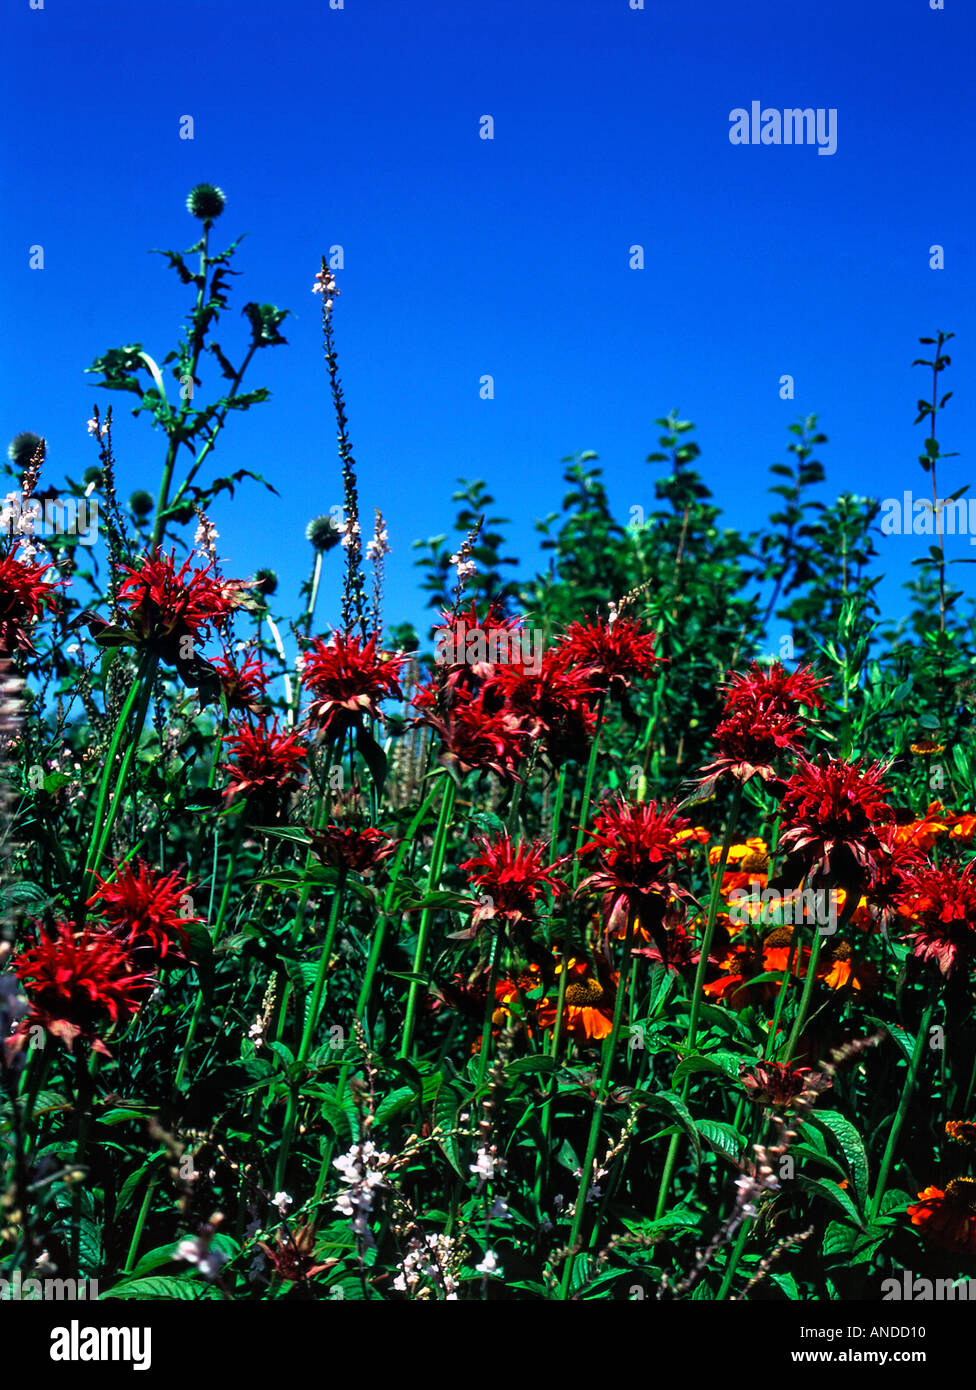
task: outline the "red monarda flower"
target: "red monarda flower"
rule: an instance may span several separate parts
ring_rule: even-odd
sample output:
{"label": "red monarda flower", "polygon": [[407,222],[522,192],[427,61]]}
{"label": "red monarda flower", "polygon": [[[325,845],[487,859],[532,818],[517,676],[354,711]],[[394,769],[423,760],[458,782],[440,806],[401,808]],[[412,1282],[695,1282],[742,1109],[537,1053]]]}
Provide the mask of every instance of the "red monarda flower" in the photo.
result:
{"label": "red monarda flower", "polygon": [[540,740],[550,764],[557,768],[568,760],[583,761],[596,725],[596,711],[591,707],[600,690],[590,679],[587,673],[566,665],[556,650],[544,654],[538,671],[529,670],[522,664],[496,667],[485,686],[485,701],[489,706],[496,701],[514,715],[533,740]]}
{"label": "red monarda flower", "polygon": [[789,674],[778,661],[766,670],[753,662],[748,673],[732,672],[726,685],[723,717],[712,736],[719,747],[719,757],[703,769],[703,777],[714,779],[727,772],[743,783],[758,775],[765,781],[776,780],[773,758],[786,751],[796,751],[802,744],[806,730],[798,718],[802,707],[824,708],[819,692],[829,681],[816,677],[809,668],[801,667]]}
{"label": "red monarda flower", "polygon": [[94,1050],[108,1055],[108,1050],[97,1033],[103,1028],[133,1016],[143,1004],[155,982],[150,974],[135,970],[131,953],[115,932],[89,924],[79,931],[70,923],[58,923],[52,934],[42,933],[36,945],[18,953],[13,967],[21,980],[32,1009],[19,1026],[18,1033],[25,1040],[31,1026],[39,1024],[72,1049],[75,1039],[81,1036]]}
{"label": "red monarda flower", "polygon": [[766,1061],[749,1068],[747,1064],[740,1065],[740,1079],[749,1094],[749,1098],[757,1104],[782,1109],[789,1108],[795,1099],[804,1092],[818,1093],[833,1085],[828,1077],[805,1067],[793,1068],[785,1064]]}
{"label": "red monarda flower", "polygon": [[472,690],[480,680],[490,675],[497,666],[519,660],[521,653],[521,624],[519,618],[506,618],[497,604],[490,605],[484,618],[479,618],[476,603],[471,603],[468,608],[454,614],[442,610],[440,624],[434,627],[435,660],[444,684],[449,687],[460,684]]}
{"label": "red monarda flower", "polygon": [[878,879],[890,858],[890,851],[879,833],[893,822],[893,811],[886,799],[889,793],[881,780],[887,768],[877,763],[865,767],[860,759],[850,763],[821,756],[819,762],[811,762],[800,755],[795,773],[786,784],[782,803],[780,845],[788,853],[792,867],[801,869],[811,885],[829,879],[832,886],[855,892]]}
{"label": "red monarda flower", "polygon": [[320,829],[308,826],[306,830],[310,838],[310,847],[324,865],[362,874],[371,872],[382,862],[395,852],[397,844],[389,835],[376,828],[357,828],[333,825]]}
{"label": "red monarda flower", "polygon": [[618,910],[637,915],[642,926],[651,931],[663,954],[666,949],[659,936],[669,897],[686,895],[673,876],[677,862],[688,855],[690,838],[682,833],[690,828],[691,822],[677,815],[673,807],[660,805],[655,801],[631,804],[619,797],[615,804],[606,803],[595,818],[593,838],[578,851],[581,857],[597,852],[600,867],[580,884],[578,893],[597,891],[607,895],[608,924]]}
{"label": "red monarda flower", "polygon": [[930,1185],[918,1194],[918,1204],[906,1208],[912,1224],[918,1227],[924,1236],[938,1246],[954,1253],[976,1255],[976,1180],[969,1178],[956,1178],[949,1182],[945,1190]]}
{"label": "red monarda flower", "polygon": [[356,635],[334,633],[328,640],[319,638],[304,652],[302,660],[302,684],[316,697],[306,713],[309,723],[330,734],[339,735],[351,726],[359,724],[362,714],[367,713],[374,718],[382,717],[377,701],[388,697],[403,698],[398,682],[406,657],[378,651],[376,635],[363,644]]}
{"label": "red monarda flower", "polygon": [[495,919],[511,925],[536,921],[536,903],[547,889],[556,895],[564,891],[564,886],[553,874],[554,866],[549,863],[550,847],[540,842],[513,841],[507,832],[493,839],[483,836],[475,838],[480,852],[460,865],[461,869],[469,874],[471,884],[479,888],[488,901],[479,902],[473,913],[472,925],[476,927]]}
{"label": "red monarda flower", "polygon": [[161,963],[168,957],[176,961],[184,961],[187,941],[187,925],[204,920],[192,914],[191,886],[175,872],[157,874],[141,859],[120,866],[113,880],[99,879],[99,888],[86,904],[99,910],[103,919],[136,954],[145,948]]}
{"label": "red monarda flower", "polygon": [[494,712],[487,708],[484,689],[473,697],[458,685],[446,717],[440,718],[427,711],[421,719],[441,734],[443,744],[441,761],[463,775],[473,769],[494,771],[505,780],[519,781],[515,768],[528,755],[532,738],[506,706]]}
{"label": "red monarda flower", "polygon": [[215,576],[213,562],[194,567],[189,556],[177,571],[174,552],[167,556],[157,551],[144,557],[138,570],[124,564],[119,567],[127,574],[119,589],[119,599],[130,609],[132,626],[136,637],[158,653],[162,660],[171,665],[191,660],[196,645],[209,639],[212,627],[221,628],[239,603],[238,594],[250,587],[242,580],[223,581]]}
{"label": "red monarda flower", "polygon": [[635,679],[647,679],[664,659],[655,655],[657,633],[642,633],[636,622],[619,617],[609,622],[599,619],[594,622],[570,624],[560,641],[559,660],[567,666],[575,668],[601,689],[622,692]]}
{"label": "red monarda flower", "polygon": [[32,657],[36,655],[28,630],[44,610],[55,608],[55,593],[61,582],[45,582],[43,576],[52,566],[36,566],[23,563],[14,558],[14,547],[10,546],[0,561],[0,657],[10,656],[16,650]]}
{"label": "red monarda flower", "polygon": [[937,868],[928,865],[919,867],[906,876],[897,896],[899,904],[916,924],[910,936],[916,958],[934,961],[945,978],[962,969],[967,969],[976,957],[976,860],[962,869],[948,863]]}
{"label": "red monarda flower", "polygon": [[867,889],[864,904],[857,907],[852,919],[855,924],[869,931],[878,930],[884,933],[904,914],[902,896],[913,873],[929,865],[925,855],[913,840],[900,837],[896,824],[889,824],[879,828],[879,838],[888,851],[873,884]]}
{"label": "red monarda flower", "polygon": [[237,665],[228,654],[212,659],[212,664],[218,672],[221,687],[228,710],[248,711],[259,716],[266,707],[265,702],[268,674],[258,656],[250,653]]}
{"label": "red monarda flower", "polygon": [[224,737],[232,761],[222,765],[232,780],[222,795],[230,802],[242,795],[278,800],[298,786],[297,771],[306,758],[306,748],[294,734],[279,733],[276,717],[269,729],[266,721],[255,727],[241,725],[235,732]]}

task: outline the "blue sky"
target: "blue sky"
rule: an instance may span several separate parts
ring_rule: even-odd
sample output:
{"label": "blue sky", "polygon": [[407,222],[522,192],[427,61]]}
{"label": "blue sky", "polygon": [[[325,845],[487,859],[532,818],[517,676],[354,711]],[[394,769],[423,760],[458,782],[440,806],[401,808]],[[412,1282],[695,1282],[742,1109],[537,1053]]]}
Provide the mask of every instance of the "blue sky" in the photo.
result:
{"label": "blue sky", "polygon": [[[336,329],[365,518],[381,505],[390,529],[386,620],[423,619],[411,541],[450,529],[455,478],[487,478],[526,569],[536,557],[533,519],[559,507],[563,456],[597,450],[617,514],[652,502],[654,419],[674,408],[697,423],[703,470],[730,524],[751,528],[766,514],[767,465],[785,458],[788,423],[814,411],[827,435],[825,500],[846,489],[882,497],[926,490],[913,402],[928,390],[924,372],[910,369],[919,334],[955,330],[942,447],[961,451],[939,478],[942,496],[968,481],[973,418],[974,301],[971,64],[976,45],[976,10],[956,0],[933,12],[927,0],[706,4],[619,0],[346,1],[340,11],[319,0],[151,5],[118,0],[7,0],[6,13],[7,139],[3,147],[2,284],[8,326],[0,347],[5,438],[28,428],[48,437],[52,478],[96,461],[85,427],[97,394],[82,369],[107,348],[138,340],[158,359],[174,344],[189,296],[149,247],[185,248],[197,235],[184,198],[197,181],[218,183],[229,199],[214,234],[221,245],[245,230],[232,306],[219,338],[231,355],[247,338],[238,307],[250,298],[292,308],[287,346],[259,354],[249,384],[269,386],[271,401],[230,422],[213,461],[217,472],[249,467],[268,476],[281,498],[253,486],[214,510],[229,574],[272,564],[281,575],[280,608],[290,610],[310,560],[304,524],[342,499],[313,277],[328,246],[344,246]],[[729,143],[729,112],[756,99],[765,107],[837,108],[837,150]],[[164,440],[115,396],[122,486],[156,489]],[[921,539],[881,541],[885,603],[894,613]],[[334,552],[319,616],[338,619],[338,555]],[[929,269],[930,245],[945,246],[945,269]],[[795,400],[779,399],[781,374],[795,377]],[[974,556],[965,537],[948,540],[950,555]],[[194,140],[179,139],[180,116],[194,116]],[[27,267],[32,245],[44,246],[44,270]],[[631,245],[644,246],[645,269],[629,268]],[[494,140],[478,138],[482,115],[494,117]],[[494,377],[494,400],[479,398],[481,375]]]}

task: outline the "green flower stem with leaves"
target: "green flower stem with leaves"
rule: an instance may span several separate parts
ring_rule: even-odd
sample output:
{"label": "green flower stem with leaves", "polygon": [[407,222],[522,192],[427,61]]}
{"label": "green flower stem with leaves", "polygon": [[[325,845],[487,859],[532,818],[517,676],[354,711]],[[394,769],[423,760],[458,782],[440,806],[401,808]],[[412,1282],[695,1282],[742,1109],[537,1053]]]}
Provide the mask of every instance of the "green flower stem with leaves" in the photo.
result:
{"label": "green flower stem with leaves", "polygon": [[[157,656],[145,651],[121,711],[106,755],[97,799],[91,839],[86,859],[84,896],[86,901],[114,824],[123,801],[126,777],[141,737],[151,697],[158,661]],[[108,805],[108,792],[117,755],[123,739],[127,740],[112,799]],[[134,707],[136,711],[133,728],[127,734],[127,726]]]}
{"label": "green flower stem with leaves", "polygon": [[569,1252],[566,1258],[559,1294],[560,1300],[566,1300],[571,1282],[585,1211],[586,1200],[604,1113],[610,1090],[610,1075],[621,1028],[626,990],[624,985],[625,967],[633,946],[636,912],[632,909],[628,914],[623,957],[615,999],[612,1030],[604,1045],[603,1062],[598,1091],[594,1103],[585,1156],[582,1167],[568,1244]]}
{"label": "green flower stem with leaves", "polygon": [[291,1145],[294,1136],[302,1071],[307,1061],[321,1012],[331,954],[343,902],[346,871],[341,867],[332,897],[328,924],[319,959],[313,990],[306,1006],[303,1030],[295,1059],[295,1076],[290,1087],[281,1143],[277,1159],[276,1182],[279,1189],[283,1187]]}
{"label": "green flower stem with leaves", "polygon": [[873,1223],[880,1214],[897,1144],[915,1091],[926,1045],[929,1040],[929,1031],[938,996],[934,991],[934,982],[930,981],[933,988],[933,993],[924,1008],[897,1110],[889,1134],[878,1175],[875,1192],[868,1211],[868,1224]]}
{"label": "green flower stem with leaves", "polygon": [[[412,1056],[413,1038],[422,983],[419,978],[424,968],[432,914],[431,906],[425,906],[421,912],[412,970],[413,978],[410,983],[402,1043],[399,1052],[400,1059],[408,1059]],[[427,886],[428,897],[436,892],[439,886],[455,802],[455,782],[449,774],[445,774],[440,812],[432,849]]]}
{"label": "green flower stem with leaves", "polygon": [[[711,888],[707,918],[694,980],[686,1045],[686,1054],[692,1057],[696,1045],[704,984],[717,918],[722,883],[742,804],[743,783],[736,781],[731,808],[727,820],[719,858]],[[681,1140],[681,1133],[674,1133],[671,1138],[662,1175],[654,1219],[660,1218],[664,1211]],[[682,1101],[687,1098],[690,1082],[690,1074],[685,1077],[682,1087]]]}

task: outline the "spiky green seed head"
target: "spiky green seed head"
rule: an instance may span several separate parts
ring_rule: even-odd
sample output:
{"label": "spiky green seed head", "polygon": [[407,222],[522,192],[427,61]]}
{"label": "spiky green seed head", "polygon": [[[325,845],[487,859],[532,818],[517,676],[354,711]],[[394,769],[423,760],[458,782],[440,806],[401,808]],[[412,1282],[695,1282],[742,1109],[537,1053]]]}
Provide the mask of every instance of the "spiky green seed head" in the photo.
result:
{"label": "spiky green seed head", "polygon": [[199,184],[192,189],[187,200],[187,208],[192,215],[206,222],[211,222],[221,214],[224,209],[226,201],[224,193],[218,187],[208,184]]}

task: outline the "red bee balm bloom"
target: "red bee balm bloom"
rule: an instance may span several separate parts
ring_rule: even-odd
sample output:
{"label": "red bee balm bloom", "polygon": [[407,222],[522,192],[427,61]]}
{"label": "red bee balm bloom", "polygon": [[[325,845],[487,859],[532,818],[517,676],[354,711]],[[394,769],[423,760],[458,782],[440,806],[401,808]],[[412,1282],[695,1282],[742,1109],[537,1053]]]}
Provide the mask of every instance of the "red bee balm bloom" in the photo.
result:
{"label": "red bee balm bloom", "polygon": [[113,881],[99,878],[100,887],[86,905],[99,909],[104,919],[134,951],[148,947],[159,962],[170,956],[177,961],[184,961],[187,938],[186,925],[204,920],[188,913],[191,888],[176,872],[157,876],[144,861],[138,861],[120,866]]}
{"label": "red bee balm bloom", "polygon": [[952,865],[919,867],[907,875],[898,894],[898,903],[917,925],[911,935],[915,957],[937,963],[942,975],[948,977],[961,968],[968,968],[976,954],[976,860],[961,870]]}
{"label": "red bee balm bloom", "polygon": [[398,655],[378,652],[375,635],[362,645],[358,636],[335,633],[329,640],[318,638],[303,655],[302,683],[316,697],[307,712],[308,722],[327,732],[339,734],[358,723],[363,712],[380,719],[381,715],[377,702],[388,697],[403,698],[398,679],[406,658]]}
{"label": "red bee balm bloom", "polygon": [[615,805],[605,805],[595,819],[593,839],[579,850],[580,857],[598,851],[600,868],[581,883],[577,892],[598,891],[608,894],[608,923],[621,904],[639,916],[641,924],[657,936],[670,896],[684,896],[684,891],[672,879],[677,860],[688,856],[690,837],[681,833],[690,829],[691,822],[675,814],[674,808],[661,806],[655,801],[631,805],[619,797]]}
{"label": "red bee balm bloom", "polygon": [[976,1254],[976,1180],[968,1178],[957,1178],[950,1181],[944,1191],[934,1186],[928,1187],[918,1194],[919,1202],[906,1208],[912,1224],[920,1229],[925,1236],[936,1245],[956,1253]]}
{"label": "red bee balm bloom", "polygon": [[[495,771],[502,779],[519,781],[515,768],[528,755],[532,736],[521,726],[517,717],[506,708],[492,713],[486,706],[484,690],[473,698],[458,685],[448,715],[442,719],[428,712],[421,720],[438,730],[443,740],[442,762],[464,774],[474,768]],[[425,700],[419,707],[427,708]]]}
{"label": "red bee balm bloom", "polygon": [[460,865],[461,869],[469,872],[472,884],[482,889],[489,901],[478,904],[473,914],[472,924],[477,926],[497,918],[510,924],[536,921],[536,903],[547,888],[557,895],[564,891],[564,886],[553,874],[549,861],[550,847],[539,842],[527,844],[504,833],[493,840],[486,837],[475,837],[481,852]]}
{"label": "red bee balm bloom", "polygon": [[880,779],[886,770],[880,763],[863,766],[861,761],[847,762],[822,757],[816,764],[800,756],[795,774],[787,782],[782,804],[782,829],[778,840],[793,864],[802,867],[811,885],[828,877],[833,885],[851,891],[878,880],[889,861],[890,851],[878,832],[893,821],[893,810],[885,799],[889,793]]}
{"label": "red bee balm bloom", "polygon": [[211,626],[221,627],[239,603],[238,593],[250,587],[242,581],[223,581],[212,575],[213,563],[194,568],[188,557],[177,571],[174,552],[167,556],[158,551],[153,555],[144,557],[138,570],[125,565],[119,567],[127,574],[119,589],[119,599],[129,607],[135,636],[148,644],[169,664],[190,660],[196,645],[209,639]]}
{"label": "red bee balm bloom", "polygon": [[54,935],[43,934],[35,946],[19,953],[13,966],[23,984],[32,1010],[22,1022],[18,1030],[25,1038],[31,1026],[39,1023],[53,1036],[62,1039],[71,1050],[76,1037],[83,1037],[97,1051],[107,1055],[107,1049],[96,1031],[135,1015],[155,983],[152,976],[134,969],[131,955],[115,933],[89,924],[79,932],[70,923],[58,923]]}
{"label": "red bee balm bloom", "polygon": [[311,848],[323,864],[362,874],[372,871],[382,862],[396,851],[397,842],[379,829],[369,828],[360,829],[333,825],[320,829],[305,827],[311,842]]}
{"label": "red bee balm bloom", "polygon": [[629,686],[634,678],[647,679],[664,659],[655,655],[657,633],[641,633],[638,623],[617,617],[613,622],[571,623],[560,641],[559,660],[567,667],[575,667],[602,689],[621,690]]}
{"label": "red bee balm bloom", "polygon": [[55,591],[61,584],[44,582],[43,576],[51,566],[40,567],[22,563],[14,558],[12,546],[0,560],[0,657],[10,656],[16,649],[31,657],[37,655],[27,630],[41,615],[44,609],[53,609],[55,605]]}
{"label": "red bee balm bloom", "polygon": [[829,683],[804,666],[790,673],[777,661],[766,671],[754,662],[748,673],[732,672],[726,687],[723,717],[712,736],[719,746],[720,756],[702,770],[704,777],[714,779],[726,771],[743,783],[758,775],[765,781],[774,780],[777,775],[771,763],[778,753],[795,750],[802,746],[805,730],[798,717],[802,706],[823,709],[819,691]]}
{"label": "red bee balm bloom", "polygon": [[490,605],[484,619],[479,619],[475,603],[455,615],[442,610],[441,621],[433,630],[435,642],[435,660],[438,668],[445,671],[445,684],[450,687],[460,684],[469,688],[493,672],[497,666],[519,660],[521,653],[521,626],[519,618],[505,618],[497,605]]}
{"label": "red bee balm bloom", "polygon": [[790,1107],[796,1098],[805,1091],[818,1093],[830,1087],[832,1083],[829,1078],[806,1067],[794,1068],[784,1064],[766,1061],[757,1064],[751,1069],[744,1063],[740,1065],[739,1079],[745,1087],[750,1099],[760,1105],[784,1109]]}
{"label": "red bee balm bloom", "polygon": [[249,654],[238,666],[228,655],[214,658],[211,664],[216,668],[228,710],[246,710],[258,716],[266,707],[265,700],[268,675],[259,657]]}
{"label": "red bee balm bloom", "polygon": [[585,758],[596,723],[596,712],[591,706],[592,698],[599,694],[598,687],[590,683],[587,673],[565,666],[558,651],[545,653],[537,672],[529,671],[522,664],[496,667],[486,686],[485,697],[488,704],[496,700],[518,719],[531,738],[540,739],[550,763],[556,768],[569,759],[581,761]]}
{"label": "red bee balm bloom", "polygon": [[296,771],[306,758],[306,749],[295,735],[279,733],[276,717],[271,728],[265,722],[254,728],[242,725],[235,733],[225,736],[229,754],[237,760],[222,766],[233,779],[222,795],[230,802],[240,795],[272,797],[278,799],[298,786]]}

